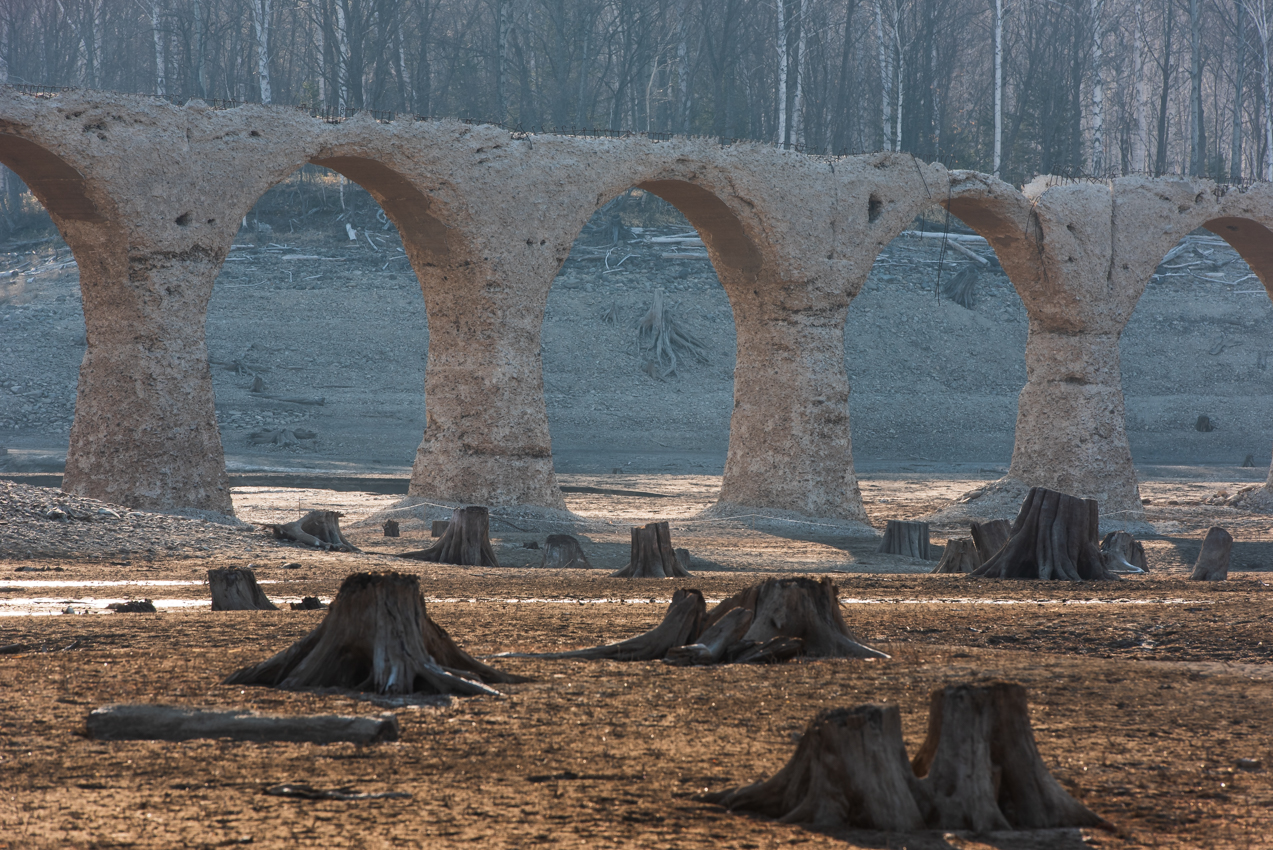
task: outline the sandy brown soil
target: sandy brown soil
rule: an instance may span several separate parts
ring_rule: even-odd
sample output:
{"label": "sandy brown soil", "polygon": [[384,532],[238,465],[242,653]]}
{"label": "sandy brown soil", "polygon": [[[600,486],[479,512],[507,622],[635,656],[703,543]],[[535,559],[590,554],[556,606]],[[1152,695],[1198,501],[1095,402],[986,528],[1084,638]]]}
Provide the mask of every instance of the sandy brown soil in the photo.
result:
{"label": "sandy brown soil", "polygon": [[[544,534],[493,525],[502,568],[472,569],[405,562],[387,553],[425,543],[415,531],[395,541],[360,526],[353,538],[375,554],[336,555],[259,542],[252,551],[193,551],[116,563],[80,560],[7,561],[0,576],[0,600],[47,596],[81,611],[110,598],[156,597],[158,615],[0,616],[0,647],[23,646],[0,656],[0,847],[508,847],[907,847],[911,848],[1266,847],[1273,832],[1273,583],[1267,518],[1235,518],[1236,553],[1251,560],[1222,585],[1182,580],[1211,515],[1185,485],[1155,484],[1150,520],[1179,523],[1180,536],[1150,540],[1150,577],[1079,586],[922,575],[932,564],[877,555],[872,541],[842,539],[833,530],[695,522],[696,506],[710,502],[714,477],[582,476],[567,486],[666,494],[661,498],[572,492],[571,508],[592,519],[578,530],[599,570],[534,570],[540,553],[522,546]],[[835,572],[846,619],[861,639],[892,654],[889,662],[822,661],[760,667],[670,668],[661,664],[498,659],[493,663],[534,680],[502,687],[504,698],[455,699],[448,708],[397,707],[403,739],[376,746],[231,743],[94,742],[82,736],[87,712],[104,703],[128,701],[248,707],[275,712],[379,713],[386,707],[344,694],[294,693],[219,685],[229,672],[284,648],[320,622],[323,612],[213,613],[206,606],[205,569],[230,563],[254,563],[270,597],[283,602],[314,594],[329,600],[349,571],[394,568],[420,575],[432,616],[474,655],[573,648],[629,637],[657,623],[675,586],[698,586],[713,601],[771,574]],[[1068,831],[982,835],[827,833],[730,814],[693,800],[695,794],[769,776],[785,762],[805,724],[822,708],[882,700],[899,702],[910,751],[923,739],[928,691],[945,683],[1004,677],[1027,685],[1042,757],[1067,789],[1118,827],[1115,833]],[[625,557],[627,524],[660,515],[672,518],[677,542],[720,565],[683,582],[608,579]],[[343,509],[353,521],[393,502],[390,496],[251,488],[235,493],[240,516],[260,522],[319,506]],[[968,479],[867,480],[872,519],[921,514]],[[280,782],[411,793],[411,800],[307,801],[267,796],[263,789]],[[184,584],[83,587],[103,579]],[[10,573],[11,568],[57,564],[61,573]],[[31,587],[26,580],[53,580],[80,587]]]}

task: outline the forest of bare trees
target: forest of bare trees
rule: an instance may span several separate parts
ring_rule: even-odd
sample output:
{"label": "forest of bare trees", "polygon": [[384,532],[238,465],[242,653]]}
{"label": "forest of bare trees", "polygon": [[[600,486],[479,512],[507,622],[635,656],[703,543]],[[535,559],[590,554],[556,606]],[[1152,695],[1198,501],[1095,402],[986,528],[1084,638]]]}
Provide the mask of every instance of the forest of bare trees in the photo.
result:
{"label": "forest of bare trees", "polygon": [[927,160],[992,172],[1018,184],[1037,173],[1102,176],[1129,173],[1202,175],[1233,182],[1273,178],[1270,50],[1273,0],[8,0],[0,5],[0,52],[11,84],[88,87],[205,100],[260,101],[338,110],[369,108],[429,116],[454,116],[537,128],[581,128],[688,133],[763,140],[834,155],[894,148]]}

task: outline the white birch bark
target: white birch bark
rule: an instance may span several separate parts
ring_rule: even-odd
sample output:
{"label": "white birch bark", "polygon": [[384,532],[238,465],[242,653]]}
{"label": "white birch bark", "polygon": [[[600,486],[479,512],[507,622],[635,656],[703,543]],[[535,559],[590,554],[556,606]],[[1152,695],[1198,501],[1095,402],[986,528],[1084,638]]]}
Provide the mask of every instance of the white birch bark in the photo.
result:
{"label": "white birch bark", "polygon": [[152,27],[156,68],[156,94],[161,97],[166,96],[166,61],[165,38],[162,22],[162,0],[152,0],[151,7]]}
{"label": "white birch bark", "polygon": [[1247,10],[1255,27],[1261,43],[1262,77],[1262,115],[1265,140],[1265,151],[1263,167],[1263,180],[1273,182],[1273,117],[1269,113],[1273,106],[1273,70],[1270,66],[1270,46],[1269,41],[1270,27],[1266,0],[1247,0]]}
{"label": "white birch bark", "polygon": [[1106,170],[1103,133],[1104,127],[1104,93],[1102,43],[1104,34],[1103,0],[1090,0],[1093,31],[1092,58],[1093,81],[1092,94],[1092,165],[1094,176],[1104,177]]}
{"label": "white birch bark", "polygon": [[336,25],[335,32],[337,40],[336,44],[338,96],[338,107],[343,115],[348,106],[349,76],[350,72],[349,63],[349,52],[347,24],[343,0],[337,0],[334,4],[335,9]]}
{"label": "white birch bark", "polygon": [[257,60],[261,102],[266,105],[272,103],[269,62],[270,21],[272,12],[272,0],[252,0],[252,9],[255,27]]}
{"label": "white birch bark", "polygon": [[1003,0],[993,0],[994,8],[994,132],[993,173],[996,178],[1000,177],[1002,161],[1003,113],[1003,21],[1004,5]]}
{"label": "white birch bark", "polygon": [[1134,97],[1134,107],[1135,129],[1132,141],[1131,168],[1134,173],[1148,172],[1147,154],[1148,122],[1148,83],[1145,70],[1144,57],[1146,46],[1143,6],[1143,0],[1135,0],[1133,11],[1134,21],[1133,53]]}
{"label": "white birch bark", "polygon": [[1229,177],[1232,182],[1240,182],[1242,178],[1242,156],[1243,142],[1242,109],[1244,101],[1244,87],[1246,72],[1246,17],[1243,0],[1235,0],[1237,56],[1234,70],[1235,82],[1230,147],[1230,170]]}
{"label": "white birch bark", "polygon": [[808,0],[800,0],[799,11],[799,17],[797,21],[797,42],[795,62],[795,73],[794,92],[791,118],[793,133],[793,141],[798,145],[803,146],[805,141],[803,110],[803,74],[807,41],[806,19],[808,11]]}
{"label": "white birch bark", "polygon": [[678,7],[678,34],[677,57],[678,92],[679,93],[678,108],[679,127],[682,133],[688,133],[689,127],[689,74],[688,51],[688,0],[680,0]]}
{"label": "white birch bark", "polygon": [[901,40],[901,24],[902,6],[900,0],[894,0],[892,28],[894,55],[892,63],[895,70],[895,92],[896,92],[894,117],[895,121],[895,132],[893,140],[893,150],[897,151],[901,150],[904,97],[904,62],[905,56],[904,47]]}
{"label": "white birch bark", "polygon": [[891,149],[890,130],[890,110],[892,98],[891,91],[892,71],[889,60],[889,46],[884,32],[883,13],[883,0],[875,0],[874,4],[878,56],[878,61],[881,78],[881,112],[880,117],[882,132],[882,145],[884,149]]}
{"label": "white birch bark", "polygon": [[787,140],[787,112],[788,58],[787,43],[788,45],[785,15],[785,0],[776,0],[777,16],[778,87],[777,92],[777,144],[781,147],[785,147]]}

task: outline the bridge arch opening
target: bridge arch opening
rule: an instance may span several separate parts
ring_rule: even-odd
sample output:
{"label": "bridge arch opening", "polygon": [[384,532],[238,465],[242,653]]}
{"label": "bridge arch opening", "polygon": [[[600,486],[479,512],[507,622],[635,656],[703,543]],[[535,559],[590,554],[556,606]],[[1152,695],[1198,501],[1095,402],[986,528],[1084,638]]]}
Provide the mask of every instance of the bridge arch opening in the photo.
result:
{"label": "bridge arch opening", "polygon": [[1128,439],[1137,469],[1150,468],[1149,474],[1142,473],[1141,495],[1151,503],[1180,496],[1159,491],[1155,479],[1180,479],[1179,471],[1164,467],[1193,467],[1190,485],[1199,499],[1227,498],[1244,484],[1262,482],[1269,471],[1273,394],[1268,385],[1273,373],[1273,305],[1265,282],[1273,281],[1273,233],[1261,222],[1239,218],[1217,218],[1186,235],[1164,255],[1138,301],[1119,342]]}
{"label": "bridge arch opening", "polygon": [[[873,476],[901,469],[940,471],[942,476],[969,480],[947,495],[953,497],[976,482],[994,480],[1006,473],[1013,453],[1018,395],[1026,382],[1025,350],[1028,322],[1024,306],[992,246],[968,221],[935,206],[924,211],[879,253],[864,285],[850,305],[845,333],[846,367],[851,387],[850,412],[855,467],[868,511],[880,496]],[[970,214],[982,226],[993,225],[991,218]]]}
{"label": "bridge arch opening", "polygon": [[[231,475],[242,468],[307,469],[399,477],[402,481],[379,486],[403,493],[425,422],[424,380],[428,346],[428,323],[421,286],[407,254],[419,250],[431,261],[441,261],[449,251],[444,228],[430,210],[431,201],[385,165],[363,158],[334,156],[314,159],[265,192],[245,216],[214,288],[207,315],[207,336],[221,437]],[[415,237],[404,241],[396,224],[406,222]]]}
{"label": "bridge arch opening", "polygon": [[76,169],[51,151],[23,137],[0,133],[0,163],[18,175],[41,205],[54,217],[69,222],[102,223],[107,219],[96,202],[90,197],[84,176]]}
{"label": "bridge arch opening", "polygon": [[682,476],[679,487],[705,507],[716,500],[728,450],[736,345],[733,307],[707,249],[724,265],[721,276],[756,276],[760,257],[725,204],[703,188],[680,180],[641,181],[601,206],[583,228],[549,291],[541,339],[544,385],[555,470],[569,504],[575,488],[599,479],[618,490],[648,491],[656,485],[642,476]]}
{"label": "bridge arch opening", "polygon": [[[41,172],[30,167],[32,156],[14,156],[15,147],[31,152],[31,143],[7,135],[0,138],[0,208],[0,336],[5,342],[0,348],[0,472],[56,475],[62,472],[75,410],[79,372],[85,349],[85,328],[77,261],[43,200],[57,195],[49,192],[46,184],[38,194],[27,185],[23,175],[39,180]],[[70,169],[53,155],[39,148],[35,158],[53,159]],[[40,483],[54,485],[55,478]]]}

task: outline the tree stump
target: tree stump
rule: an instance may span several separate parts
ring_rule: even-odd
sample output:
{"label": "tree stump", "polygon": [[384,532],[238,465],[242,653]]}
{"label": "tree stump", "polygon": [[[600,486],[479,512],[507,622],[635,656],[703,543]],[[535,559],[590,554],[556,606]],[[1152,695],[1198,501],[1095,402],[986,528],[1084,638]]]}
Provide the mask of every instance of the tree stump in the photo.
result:
{"label": "tree stump", "polygon": [[431,522],[430,536],[435,539],[440,538],[445,534],[450,524],[449,520],[435,520]]}
{"label": "tree stump", "polygon": [[1100,548],[1107,570],[1113,573],[1143,573],[1148,571],[1147,561],[1143,545],[1127,532],[1123,531],[1109,532],[1102,541]]}
{"label": "tree stump", "polygon": [[400,527],[398,521],[391,519],[387,519],[383,525],[383,532],[385,537],[389,537],[396,538],[400,536]]}
{"label": "tree stump", "polygon": [[469,506],[454,509],[450,521],[438,542],[428,549],[401,553],[399,557],[422,561],[467,566],[482,566],[499,567],[489,536],[489,512],[486,507]]}
{"label": "tree stump", "polygon": [[1011,536],[1006,544],[971,575],[976,577],[1046,579],[1061,579],[1073,581],[1114,579],[1115,575],[1106,569],[1097,541],[1098,519],[1097,502],[1034,486],[1030,490],[1012,527]]}
{"label": "tree stump", "polygon": [[1030,722],[1025,688],[1017,683],[998,682],[986,686],[954,685],[932,691],[927,736],[912,763],[915,776],[923,777],[920,807],[930,828],[975,830],[1032,829],[1092,826],[1110,829],[1110,825],[1070,796],[1047,770],[1037,750]]}
{"label": "tree stump", "polygon": [[290,540],[320,549],[347,552],[361,551],[345,538],[339,526],[339,519],[344,514],[333,511],[323,510],[312,510],[299,520],[285,524],[276,524],[270,526],[276,539]]}
{"label": "tree stump", "polygon": [[331,687],[384,694],[498,694],[488,683],[526,681],[488,666],[467,655],[427,614],[417,576],[389,573],[355,573],[346,578],[319,626],[289,648],[260,663],[240,669],[225,680],[225,684],[264,686],[291,689]]}
{"label": "tree stump", "polygon": [[789,762],[768,781],[704,795],[699,799],[781,820],[825,828],[859,828],[911,832],[926,829],[991,830],[1089,827],[1112,829],[1111,825],[1070,796],[1047,770],[1038,753],[1030,723],[1024,687],[1010,683],[994,683],[987,686],[960,685],[937,689],[931,695],[928,736],[912,763],[908,764],[897,705],[868,705],[823,711],[810,723]]}
{"label": "tree stump", "polygon": [[673,647],[665,654],[665,660],[669,663],[680,666],[713,664],[720,661],[731,646],[741,641],[751,624],[753,617],[752,611],[742,607],[737,607],[730,610],[710,627],[705,630],[695,643]]}
{"label": "tree stump", "polygon": [[889,520],[878,553],[889,554],[923,560],[930,560],[929,526],[928,522]]}
{"label": "tree stump", "polygon": [[637,578],[660,578],[689,577],[689,573],[681,565],[672,546],[668,521],[650,523],[642,527],[632,527],[631,532],[631,552],[629,564],[612,574],[612,577]]}
{"label": "tree stump", "polygon": [[1192,573],[1189,578],[1196,581],[1226,581],[1230,562],[1233,539],[1227,530],[1220,527],[1211,527],[1204,540]]}
{"label": "tree stump", "polygon": [[971,537],[948,538],[941,560],[931,572],[935,574],[946,573],[970,573],[982,565],[983,561]]}
{"label": "tree stump", "polygon": [[236,567],[208,570],[207,578],[212,600],[212,611],[253,610],[278,610],[277,606],[270,602],[257,583],[253,571]]}
{"label": "tree stump", "polygon": [[645,661],[663,658],[670,649],[695,642],[703,629],[706,607],[702,593],[695,589],[678,589],[674,594],[663,620],[657,627],[641,635],[621,642],[580,650],[550,653],[509,653],[502,657],[526,657],[558,659]]}
{"label": "tree stump", "polygon": [[1006,543],[1011,536],[1012,524],[1008,519],[997,519],[983,523],[971,522],[970,527],[970,533],[982,563],[994,556]]}
{"label": "tree stump", "polygon": [[850,709],[822,710],[806,729],[790,761],[768,781],[700,796],[703,801],[720,804],[732,811],[752,812],[788,823],[798,823],[827,828],[860,828],[900,832],[920,831],[926,827],[916,799],[917,782],[907,762],[898,706],[894,705],[865,705]]}
{"label": "tree stump", "polygon": [[547,538],[541,562],[541,568],[574,568],[591,569],[591,564],[576,538],[572,536],[563,534],[550,534]]}

